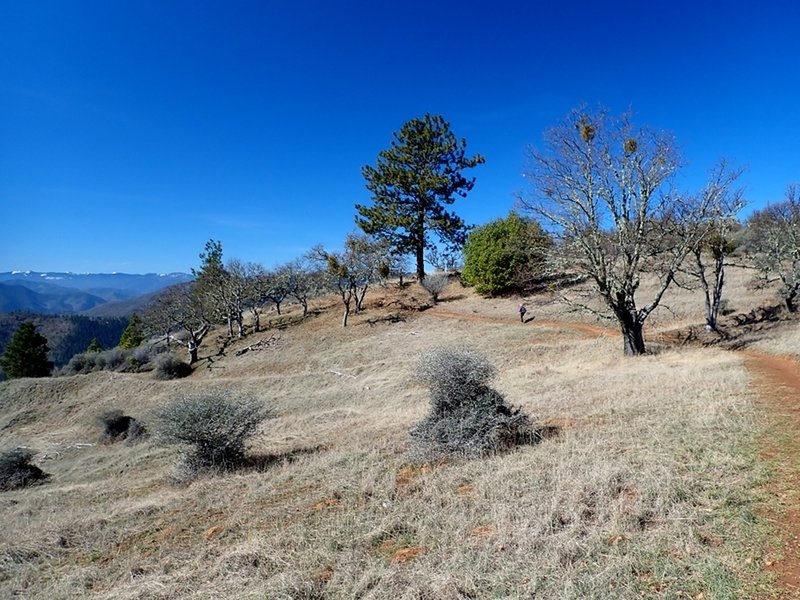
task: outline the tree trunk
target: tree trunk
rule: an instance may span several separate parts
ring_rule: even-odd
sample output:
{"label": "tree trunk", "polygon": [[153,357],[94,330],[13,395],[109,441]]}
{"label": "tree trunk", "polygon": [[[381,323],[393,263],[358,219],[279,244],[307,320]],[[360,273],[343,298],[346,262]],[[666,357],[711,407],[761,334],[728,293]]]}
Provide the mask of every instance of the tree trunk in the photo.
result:
{"label": "tree trunk", "polygon": [[307,299],[304,298],[300,300],[300,301],[303,308],[303,317],[304,319],[307,315],[308,311],[308,304]]}
{"label": "tree trunk", "polygon": [[359,292],[356,288],[355,292],[356,304],[356,312],[361,312],[364,308],[363,304],[366,292],[367,292],[368,286],[364,286],[364,288]]}
{"label": "tree trunk", "polygon": [[709,283],[707,279],[701,255],[701,248],[694,251],[696,263],[698,268],[698,276],[703,287],[705,303],[706,323],[706,330],[711,331],[717,331],[717,326],[718,316],[721,304],[723,285],[724,287],[724,263],[725,255],[721,252],[716,253],[713,272],[714,276],[713,288]]}
{"label": "tree trunk", "polygon": [[281,302],[275,302],[276,309],[277,315],[281,316],[281,312],[280,305],[281,307]]}
{"label": "tree trunk", "polygon": [[424,266],[424,245],[420,243],[415,250],[416,268],[416,273],[417,281],[420,282],[424,279],[425,275]]}
{"label": "tree trunk", "polygon": [[785,298],[785,303],[787,310],[791,313],[796,312],[797,308],[795,304],[795,300],[797,295],[797,290],[792,290],[788,292]]}
{"label": "tree trunk", "polygon": [[342,327],[346,327],[350,311],[350,303],[345,301],[344,306],[344,312],[342,322]]}
{"label": "tree trunk", "polygon": [[643,333],[643,324],[634,318],[628,317],[620,320],[621,329],[624,343],[624,356],[635,356],[644,354],[646,350]]}
{"label": "tree trunk", "polygon": [[707,328],[713,331],[717,331],[717,327],[718,317],[721,305],[722,296],[722,292],[724,284],[724,256],[722,255],[715,259],[715,278],[712,301],[710,306],[710,310],[707,310]]}
{"label": "tree trunk", "polygon": [[238,313],[236,318],[238,339],[239,338],[243,338],[245,335],[243,320],[241,313]]}
{"label": "tree trunk", "polygon": [[195,340],[190,340],[187,345],[189,365],[193,365],[198,359],[198,345],[193,341]]}

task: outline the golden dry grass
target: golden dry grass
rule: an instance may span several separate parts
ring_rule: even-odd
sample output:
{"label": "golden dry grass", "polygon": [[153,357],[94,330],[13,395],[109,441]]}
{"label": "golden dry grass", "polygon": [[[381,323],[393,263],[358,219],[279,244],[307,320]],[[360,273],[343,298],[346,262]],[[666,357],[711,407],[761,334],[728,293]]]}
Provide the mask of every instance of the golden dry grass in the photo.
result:
{"label": "golden dry grass", "polygon": [[[762,559],[761,523],[752,511],[762,471],[755,462],[755,441],[761,424],[739,355],[719,349],[662,349],[655,355],[623,360],[620,340],[565,321],[562,310],[545,296],[532,299],[533,323],[518,324],[515,299],[482,300],[454,285],[444,295],[445,303],[397,322],[376,319],[400,312],[397,306],[372,295],[373,307],[342,330],[337,308],[280,331],[277,344],[235,358],[236,345],[185,381],[159,382],[146,376],[102,373],[58,379],[10,381],[0,384],[0,444],[32,446],[52,480],[47,485],[0,494],[0,590],[5,597],[350,599],[415,598],[738,598],[759,583]],[[414,382],[414,363],[424,351],[443,344],[469,344],[486,352],[500,369],[495,387],[540,422],[560,428],[560,435],[504,455],[474,461],[416,465],[408,457],[407,430],[427,412],[427,392]],[[98,446],[95,416],[115,407],[147,423],[153,410],[175,396],[216,389],[249,394],[273,406],[279,417],[267,422],[248,450],[265,468],[200,479],[185,488],[171,484],[175,452],[149,443]],[[664,329],[689,321],[702,322],[700,297],[677,292],[671,299],[673,312],[653,323]]]}

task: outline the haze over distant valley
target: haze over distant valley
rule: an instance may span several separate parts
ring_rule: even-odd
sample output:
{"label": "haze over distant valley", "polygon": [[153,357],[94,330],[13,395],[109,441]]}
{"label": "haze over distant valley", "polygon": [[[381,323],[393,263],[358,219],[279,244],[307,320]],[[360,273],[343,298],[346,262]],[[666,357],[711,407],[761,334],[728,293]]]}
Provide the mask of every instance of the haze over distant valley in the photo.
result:
{"label": "haze over distant valley", "polygon": [[81,313],[99,316],[128,316],[145,304],[150,295],[172,285],[191,281],[192,275],[184,273],[155,274],[43,272],[31,271],[0,272],[0,313],[24,311],[41,314],[72,314]]}

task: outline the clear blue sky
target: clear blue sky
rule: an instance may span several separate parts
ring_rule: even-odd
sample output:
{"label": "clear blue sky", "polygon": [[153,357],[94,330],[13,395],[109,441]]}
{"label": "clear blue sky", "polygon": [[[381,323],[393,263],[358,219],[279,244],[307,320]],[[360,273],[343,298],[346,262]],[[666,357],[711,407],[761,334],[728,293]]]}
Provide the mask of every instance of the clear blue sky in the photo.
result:
{"label": "clear blue sky", "polygon": [[639,122],[674,132],[687,164],[681,185],[697,187],[708,169],[722,156],[748,169],[742,180],[752,208],[780,199],[787,184],[800,181],[800,4],[793,1],[630,2],[346,1],[99,1],[0,0],[0,270],[159,272],[189,271],[208,238],[222,240],[225,256],[273,264],[292,259],[318,242],[336,248],[353,227],[354,204],[369,201],[361,173],[407,119],[429,112],[443,115],[472,152],[484,154],[487,163],[472,171],[478,180],[472,194],[452,207],[470,223],[479,224],[509,212],[516,191],[523,189],[524,149],[578,104],[603,105],[618,113],[632,106]]}

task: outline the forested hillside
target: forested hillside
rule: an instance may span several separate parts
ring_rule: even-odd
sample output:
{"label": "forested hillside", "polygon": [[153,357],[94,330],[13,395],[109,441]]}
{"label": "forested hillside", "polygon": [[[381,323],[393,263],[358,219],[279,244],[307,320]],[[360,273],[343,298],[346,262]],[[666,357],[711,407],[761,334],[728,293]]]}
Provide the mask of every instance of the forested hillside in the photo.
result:
{"label": "forested hillside", "polygon": [[65,365],[74,354],[85,351],[92,339],[97,338],[103,347],[108,348],[116,346],[128,322],[127,318],[95,318],[78,315],[63,316],[38,314],[22,312],[0,314],[0,354],[21,324],[27,321],[33,322],[39,332],[47,338],[50,349],[50,358],[57,367]]}

